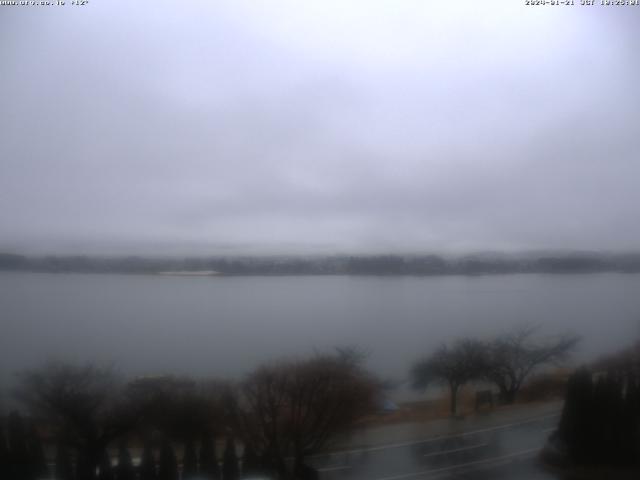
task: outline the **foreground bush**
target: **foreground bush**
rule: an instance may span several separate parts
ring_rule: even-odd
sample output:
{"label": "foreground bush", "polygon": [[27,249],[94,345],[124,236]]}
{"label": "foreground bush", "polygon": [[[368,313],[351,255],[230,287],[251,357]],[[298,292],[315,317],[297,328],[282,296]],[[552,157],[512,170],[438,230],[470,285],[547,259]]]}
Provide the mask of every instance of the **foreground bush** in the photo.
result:
{"label": "foreground bush", "polygon": [[558,430],[553,439],[566,453],[568,460],[576,464],[621,466],[628,465],[640,465],[640,375],[633,371],[612,371],[595,375],[587,369],[580,369],[569,378],[565,403]]}

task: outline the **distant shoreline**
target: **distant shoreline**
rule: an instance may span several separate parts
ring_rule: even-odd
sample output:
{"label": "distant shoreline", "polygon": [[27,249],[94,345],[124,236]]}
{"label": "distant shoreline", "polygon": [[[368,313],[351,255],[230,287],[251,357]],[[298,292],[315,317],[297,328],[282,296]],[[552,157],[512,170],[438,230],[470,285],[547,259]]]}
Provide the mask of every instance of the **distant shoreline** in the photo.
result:
{"label": "distant shoreline", "polygon": [[343,255],[316,257],[290,256],[200,257],[168,258],[129,256],[123,257],[73,256],[27,256],[0,252],[0,271],[52,273],[101,273],[207,277],[212,276],[278,276],[341,275],[402,276],[490,275],[507,274],[582,274],[605,273],[640,273],[640,253],[619,253],[615,254],[595,253],[541,254],[518,255],[496,254],[480,254],[459,256],[421,255],[371,255],[351,256]]}
{"label": "distant shoreline", "polygon": [[161,271],[156,273],[157,275],[174,276],[197,276],[195,277],[204,276],[217,276],[221,273],[213,270],[202,270],[186,271]]}

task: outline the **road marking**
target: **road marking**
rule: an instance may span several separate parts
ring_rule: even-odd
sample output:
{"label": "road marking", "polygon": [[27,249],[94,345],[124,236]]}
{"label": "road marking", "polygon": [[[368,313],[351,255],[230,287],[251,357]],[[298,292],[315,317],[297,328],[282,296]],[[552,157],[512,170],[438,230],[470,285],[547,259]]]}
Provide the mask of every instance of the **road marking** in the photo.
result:
{"label": "road marking", "polygon": [[349,465],[344,465],[340,466],[335,466],[331,467],[317,468],[316,470],[319,472],[328,472],[344,470],[353,468]]}
{"label": "road marking", "polygon": [[426,475],[439,474],[466,467],[491,463],[499,464],[502,461],[511,459],[515,457],[524,456],[539,451],[539,448],[533,448],[497,457],[473,461],[441,468],[424,470],[423,471],[378,478],[377,480],[398,480]]}
{"label": "road marking", "polygon": [[557,427],[551,427],[553,428],[548,428],[543,430],[542,433],[549,433],[554,431],[557,430]]}
{"label": "road marking", "polygon": [[426,458],[454,453],[481,448],[490,445],[487,443],[481,443],[483,444],[478,444],[454,449],[434,452],[429,453],[422,455]]}
{"label": "road marking", "polygon": [[410,446],[430,443],[449,439],[469,436],[477,434],[500,430],[537,422],[546,419],[560,416],[560,412],[557,413],[544,415],[527,419],[523,421],[510,423],[497,426],[472,431],[449,435],[444,435],[426,438],[420,440],[382,445],[371,447],[358,449],[335,451],[335,452],[312,455],[306,458],[320,458],[335,455],[345,455],[356,454],[379,451],[389,449],[406,447]]}

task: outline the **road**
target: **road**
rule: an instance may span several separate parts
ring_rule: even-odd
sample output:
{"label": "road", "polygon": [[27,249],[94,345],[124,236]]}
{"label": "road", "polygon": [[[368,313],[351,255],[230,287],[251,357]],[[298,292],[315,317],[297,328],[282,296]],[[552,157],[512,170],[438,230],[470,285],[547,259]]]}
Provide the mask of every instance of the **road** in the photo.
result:
{"label": "road", "polygon": [[495,479],[550,480],[558,477],[540,468],[537,457],[546,440],[557,424],[559,417],[559,410],[535,416],[520,418],[506,422],[470,422],[464,432],[458,427],[454,433],[446,433],[426,438],[377,445],[313,457],[311,463],[319,470],[321,480],[377,480],[464,479]]}

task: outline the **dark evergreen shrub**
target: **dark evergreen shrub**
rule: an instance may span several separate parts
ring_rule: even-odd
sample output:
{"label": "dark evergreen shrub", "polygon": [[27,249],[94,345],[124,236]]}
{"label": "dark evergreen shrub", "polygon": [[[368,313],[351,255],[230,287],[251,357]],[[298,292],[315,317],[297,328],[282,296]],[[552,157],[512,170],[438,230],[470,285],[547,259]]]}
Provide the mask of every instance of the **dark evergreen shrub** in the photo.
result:
{"label": "dark evergreen shrub", "polygon": [[595,382],[592,374],[585,369],[580,369],[571,376],[568,383],[564,407],[558,431],[558,437],[566,447],[569,459],[578,464],[620,466],[640,464],[640,391],[637,374],[631,371],[623,372],[612,371],[598,374]]}
{"label": "dark evergreen shrub", "polygon": [[118,454],[118,464],[116,468],[116,476],[117,480],[135,480],[135,471],[133,465],[131,456],[129,450],[124,442],[119,445]]}
{"label": "dark evergreen shrub", "polygon": [[238,459],[235,448],[235,444],[232,438],[228,438],[227,440],[223,457],[223,465],[222,480],[238,480],[239,476],[239,470]]}
{"label": "dark evergreen shrub", "polygon": [[0,422],[0,478],[10,478],[9,463],[9,452],[6,440],[4,425]]}
{"label": "dark evergreen shrub", "polygon": [[68,451],[66,447],[60,444],[58,444],[56,451],[55,459],[55,463],[54,474],[56,480],[74,480],[73,469],[71,459]]}
{"label": "dark evergreen shrub", "polygon": [[220,478],[219,468],[217,454],[215,446],[215,438],[209,433],[205,433],[202,437],[200,448],[199,461],[200,459],[199,468],[200,475],[210,480],[216,480]]}
{"label": "dark evergreen shrub", "polygon": [[144,445],[142,454],[141,459],[141,463],[139,469],[139,480],[156,480],[156,462],[152,446],[150,441],[146,441]]}
{"label": "dark evergreen shrub", "polygon": [[18,412],[13,412],[9,415],[8,424],[8,432],[9,470],[12,480],[31,480],[32,470],[31,459],[29,455],[27,440],[24,422],[21,416]]}
{"label": "dark evergreen shrub", "polygon": [[30,424],[29,432],[26,439],[31,473],[31,477],[38,479],[48,476],[48,468],[43,446],[38,432],[34,424]]}
{"label": "dark evergreen shrub", "polygon": [[101,459],[98,466],[98,480],[114,480],[114,472],[112,467],[111,458],[109,452],[105,449],[104,449],[101,456]]}
{"label": "dark evergreen shrub", "polygon": [[558,430],[558,436],[567,446],[569,457],[578,462],[586,461],[589,457],[590,446],[588,440],[592,434],[591,416],[593,387],[591,373],[585,369],[579,369],[568,379],[565,402]]}
{"label": "dark evergreen shrub", "polygon": [[160,454],[158,476],[158,480],[178,480],[178,467],[175,452],[170,441],[166,440],[163,443]]}
{"label": "dark evergreen shrub", "polygon": [[244,451],[242,459],[242,476],[245,477],[257,476],[264,473],[260,460],[255,450],[250,442],[245,443]]}
{"label": "dark evergreen shrub", "polygon": [[183,458],[182,465],[183,463],[182,474],[182,480],[187,480],[196,476],[198,472],[197,469],[197,458],[196,449],[193,440],[189,439],[185,442]]}

